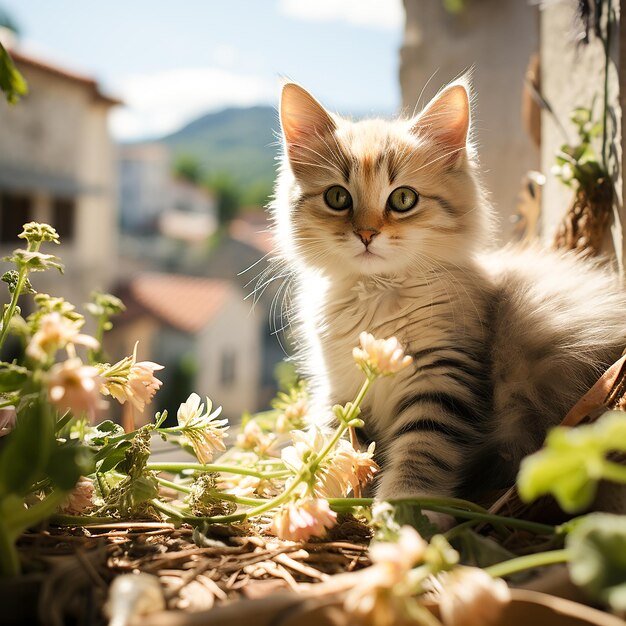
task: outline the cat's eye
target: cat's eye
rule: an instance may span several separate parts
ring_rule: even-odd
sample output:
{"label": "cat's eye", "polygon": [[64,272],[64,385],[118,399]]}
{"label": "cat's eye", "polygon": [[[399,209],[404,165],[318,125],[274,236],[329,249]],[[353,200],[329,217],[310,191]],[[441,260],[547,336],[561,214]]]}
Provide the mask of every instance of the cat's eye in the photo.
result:
{"label": "cat's eye", "polygon": [[341,186],[336,185],[331,187],[325,192],[324,197],[325,202],[331,209],[339,211],[347,209],[352,206],[352,198],[348,190]]}
{"label": "cat's eye", "polygon": [[392,192],[389,197],[387,203],[389,208],[394,211],[401,212],[406,212],[415,207],[419,199],[419,196],[417,192],[411,188],[407,187],[399,187]]}

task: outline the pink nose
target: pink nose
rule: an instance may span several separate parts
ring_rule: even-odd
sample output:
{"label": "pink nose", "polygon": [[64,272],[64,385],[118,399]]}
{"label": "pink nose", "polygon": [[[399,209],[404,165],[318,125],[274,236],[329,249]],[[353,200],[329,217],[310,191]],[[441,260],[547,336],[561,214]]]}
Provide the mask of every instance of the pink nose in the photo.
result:
{"label": "pink nose", "polygon": [[378,235],[380,231],[373,229],[355,229],[354,233],[362,242],[366,247],[370,244],[374,237]]}

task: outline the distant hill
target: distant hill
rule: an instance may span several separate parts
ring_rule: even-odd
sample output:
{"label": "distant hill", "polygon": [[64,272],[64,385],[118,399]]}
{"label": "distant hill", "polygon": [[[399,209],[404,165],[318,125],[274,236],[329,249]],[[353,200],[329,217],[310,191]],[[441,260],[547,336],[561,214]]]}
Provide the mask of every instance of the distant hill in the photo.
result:
{"label": "distant hill", "polygon": [[248,108],[229,108],[218,112],[207,114],[188,124],[176,132],[160,139],[170,148],[174,161],[178,154],[194,155],[209,174],[226,173],[245,189],[269,187],[275,176],[275,158],[277,154],[276,138],[274,134],[279,128],[277,113],[274,108],[267,106],[257,106]]}

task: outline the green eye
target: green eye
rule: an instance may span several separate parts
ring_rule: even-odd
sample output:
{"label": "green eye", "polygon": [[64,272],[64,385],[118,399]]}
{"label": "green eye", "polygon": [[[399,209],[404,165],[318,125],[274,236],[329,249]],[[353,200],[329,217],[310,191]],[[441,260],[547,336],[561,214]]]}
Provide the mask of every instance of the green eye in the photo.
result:
{"label": "green eye", "polygon": [[391,193],[388,199],[388,206],[391,210],[399,212],[405,212],[410,210],[415,207],[419,199],[418,193],[414,190],[408,187],[399,187]]}
{"label": "green eye", "polygon": [[324,197],[325,202],[331,209],[339,211],[347,209],[352,206],[352,199],[350,194],[344,187],[336,185],[331,187],[325,192]]}

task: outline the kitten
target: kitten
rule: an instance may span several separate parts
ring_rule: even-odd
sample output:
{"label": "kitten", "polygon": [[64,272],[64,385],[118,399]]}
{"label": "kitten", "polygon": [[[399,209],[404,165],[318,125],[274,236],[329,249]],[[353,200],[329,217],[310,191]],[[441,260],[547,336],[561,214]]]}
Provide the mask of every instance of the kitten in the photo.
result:
{"label": "kitten", "polygon": [[489,254],[492,223],[491,208],[478,179],[476,157],[471,141],[469,88],[463,79],[444,88],[415,119],[349,121],[327,112],[309,93],[296,84],[285,84],[279,109],[285,149],[272,208],[275,232],[283,260],[293,269],[297,283],[293,324],[298,344],[298,362],[311,384],[317,409],[315,420],[322,427],[330,420],[328,407],[353,398],[363,379],[350,354],[363,330],[383,339],[395,334],[415,363],[396,376],[378,380],[363,409],[366,437],[377,442],[378,462],[383,466],[376,494],[382,498],[424,495],[475,497],[478,491],[512,485],[521,458],[541,446],[548,428],[559,423],[569,408],[619,355],[626,342],[625,298],[609,274],[568,254],[507,249]]}

